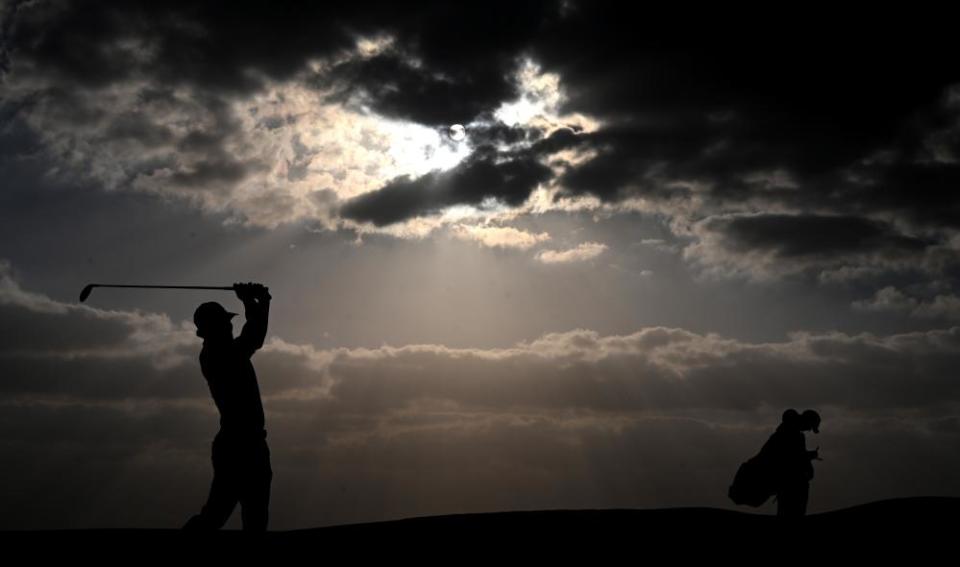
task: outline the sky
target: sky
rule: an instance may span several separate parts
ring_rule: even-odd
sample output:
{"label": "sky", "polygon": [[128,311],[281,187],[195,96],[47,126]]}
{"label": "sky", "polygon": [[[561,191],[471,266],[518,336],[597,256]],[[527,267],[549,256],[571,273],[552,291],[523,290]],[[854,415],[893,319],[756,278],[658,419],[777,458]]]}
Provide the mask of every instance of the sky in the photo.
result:
{"label": "sky", "polygon": [[82,305],[77,295],[86,283],[204,285],[263,282],[273,295],[267,343],[253,358],[262,391],[273,466],[271,528],[289,529],[437,514],[530,509],[734,506],[725,494],[738,465],[758,451],[788,408],[819,410],[824,424],[806,443],[821,450],[809,504],[814,513],[885,498],[921,495],[960,496],[960,197],[960,69],[953,60],[952,29],[944,14],[653,10],[577,1],[288,3],[0,1],[0,455],[0,529],[179,526],[203,504],[211,479],[210,446],[219,419],[199,368],[193,309],[211,299],[242,313],[240,301],[225,292],[99,289]]}

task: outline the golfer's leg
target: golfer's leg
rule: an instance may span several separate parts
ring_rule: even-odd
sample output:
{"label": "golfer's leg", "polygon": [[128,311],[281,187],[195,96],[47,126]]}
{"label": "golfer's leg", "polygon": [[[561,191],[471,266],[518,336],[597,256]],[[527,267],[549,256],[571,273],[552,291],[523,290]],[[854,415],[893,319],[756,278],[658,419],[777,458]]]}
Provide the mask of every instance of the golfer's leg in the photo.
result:
{"label": "golfer's leg", "polygon": [[239,488],[235,462],[231,462],[232,457],[219,439],[214,441],[213,452],[213,459],[214,476],[207,501],[200,513],[189,520],[183,529],[198,530],[218,530],[225,524],[236,505],[239,495]]}
{"label": "golfer's leg", "polygon": [[243,529],[247,531],[266,531],[268,523],[270,494],[272,478],[272,471],[269,460],[269,453],[264,445],[261,454],[257,460],[257,465],[253,466],[244,480],[244,486],[241,492],[240,498]]}
{"label": "golfer's leg", "polygon": [[200,513],[190,519],[184,529],[207,530],[218,530],[227,522],[238,500],[238,493],[236,483],[229,475],[215,473],[208,498]]}

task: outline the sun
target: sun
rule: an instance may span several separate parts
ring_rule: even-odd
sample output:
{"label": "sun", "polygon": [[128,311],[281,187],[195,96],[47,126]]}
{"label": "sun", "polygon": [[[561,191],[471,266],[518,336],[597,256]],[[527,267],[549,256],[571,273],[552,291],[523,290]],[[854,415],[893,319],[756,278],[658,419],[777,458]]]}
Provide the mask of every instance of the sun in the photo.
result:
{"label": "sun", "polygon": [[456,142],[460,142],[466,139],[466,131],[463,125],[459,124],[453,124],[448,130],[448,135],[450,139]]}

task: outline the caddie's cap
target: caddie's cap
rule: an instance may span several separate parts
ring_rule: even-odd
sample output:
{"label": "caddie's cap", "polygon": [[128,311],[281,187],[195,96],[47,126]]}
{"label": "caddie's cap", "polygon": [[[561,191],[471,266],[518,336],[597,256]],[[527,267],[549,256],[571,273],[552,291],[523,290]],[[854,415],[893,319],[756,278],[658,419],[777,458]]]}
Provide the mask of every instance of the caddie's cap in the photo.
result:
{"label": "caddie's cap", "polygon": [[802,418],[805,422],[811,425],[811,428],[814,433],[819,433],[819,426],[821,422],[821,418],[818,412],[814,410],[807,410],[803,412]]}

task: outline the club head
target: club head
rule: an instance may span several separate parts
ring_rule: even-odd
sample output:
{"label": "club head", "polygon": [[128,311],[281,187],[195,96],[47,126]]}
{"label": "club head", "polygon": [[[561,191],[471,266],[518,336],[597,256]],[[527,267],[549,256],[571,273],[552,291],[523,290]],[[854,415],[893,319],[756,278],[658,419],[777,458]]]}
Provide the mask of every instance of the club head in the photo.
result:
{"label": "club head", "polygon": [[79,301],[84,302],[89,296],[96,284],[89,284],[84,287],[80,295]]}

